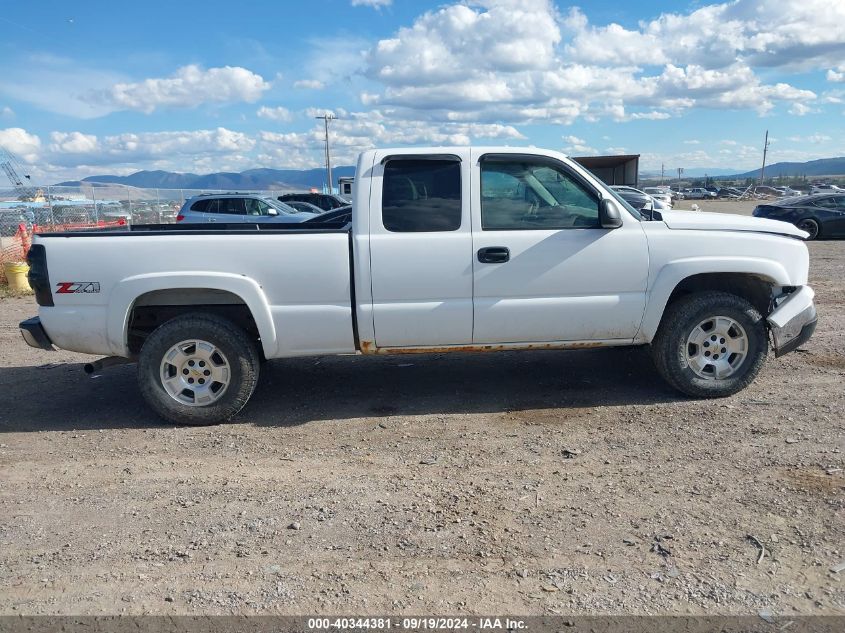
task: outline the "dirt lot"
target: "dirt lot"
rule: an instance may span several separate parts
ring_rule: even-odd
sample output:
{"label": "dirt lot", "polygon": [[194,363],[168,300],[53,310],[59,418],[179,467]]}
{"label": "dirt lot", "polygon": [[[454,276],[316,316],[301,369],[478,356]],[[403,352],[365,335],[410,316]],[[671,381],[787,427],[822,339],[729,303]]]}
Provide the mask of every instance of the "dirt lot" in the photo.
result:
{"label": "dirt lot", "polygon": [[644,349],[382,358],[347,357],[276,361],[266,365],[256,397],[233,424],[209,428],[174,428],[153,418],[138,396],[132,365],[114,368],[93,379],[82,374],[82,355],[34,351],[22,343],[15,324],[36,310],[30,298],[0,301],[0,614],[196,613],[631,613],[790,614],[845,613],[845,574],[829,571],[845,554],[845,242],[812,243],[812,283],[817,290],[821,325],[806,349],[769,363],[758,381],[742,394],[720,401],[685,401],[660,382]]}

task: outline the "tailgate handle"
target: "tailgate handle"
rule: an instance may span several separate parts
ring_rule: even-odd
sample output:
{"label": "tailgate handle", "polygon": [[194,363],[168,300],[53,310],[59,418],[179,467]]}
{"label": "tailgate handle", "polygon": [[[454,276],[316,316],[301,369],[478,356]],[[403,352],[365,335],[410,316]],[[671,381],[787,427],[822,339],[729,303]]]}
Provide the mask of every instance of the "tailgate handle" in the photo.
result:
{"label": "tailgate handle", "polygon": [[479,249],[477,253],[478,261],[482,263],[504,263],[510,260],[510,250],[506,247],[497,246],[495,247],[487,247]]}

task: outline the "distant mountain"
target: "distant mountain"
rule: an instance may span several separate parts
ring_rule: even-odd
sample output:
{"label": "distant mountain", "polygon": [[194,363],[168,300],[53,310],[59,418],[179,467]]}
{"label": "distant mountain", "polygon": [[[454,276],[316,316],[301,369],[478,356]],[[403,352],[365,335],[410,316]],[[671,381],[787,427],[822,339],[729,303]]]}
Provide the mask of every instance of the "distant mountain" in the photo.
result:
{"label": "distant mountain", "polygon": [[[845,175],[845,157],[839,157],[814,160],[806,162],[780,162],[765,166],[765,177],[790,176],[832,176]],[[760,168],[748,172],[727,176],[732,179],[759,178],[760,174]]]}
{"label": "distant mountain", "polygon": [[[682,176],[685,178],[697,178],[706,176],[710,177],[715,176],[725,176],[736,173],[736,168],[719,168],[695,167],[693,168],[684,168]],[[639,176],[641,179],[650,179],[660,178],[660,171],[653,171],[641,172]],[[671,180],[677,178],[677,169],[673,170],[667,169],[664,174],[665,180]]]}
{"label": "distant mountain", "polygon": [[[103,175],[86,177],[81,181],[68,181],[59,183],[55,186],[79,186],[84,183],[121,184],[141,188],[182,189],[227,190],[303,189],[314,187],[322,187],[325,181],[325,169],[317,168],[305,170],[250,169],[239,173],[221,172],[203,175],[162,171],[141,171],[125,176]],[[355,176],[355,166],[339,166],[332,169],[332,175],[336,185],[338,177]]]}

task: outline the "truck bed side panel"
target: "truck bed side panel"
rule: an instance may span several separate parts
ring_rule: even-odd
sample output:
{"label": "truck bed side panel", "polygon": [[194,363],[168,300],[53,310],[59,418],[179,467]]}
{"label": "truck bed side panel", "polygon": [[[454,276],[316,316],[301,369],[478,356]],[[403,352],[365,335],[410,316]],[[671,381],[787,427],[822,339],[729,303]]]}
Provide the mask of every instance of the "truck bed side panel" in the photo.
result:
{"label": "truck bed side panel", "polygon": [[[50,280],[54,293],[55,307],[41,307],[39,312],[47,332],[58,347],[87,353],[126,355],[126,329],[131,308],[139,296],[159,290],[193,288],[222,290],[236,295],[249,306],[258,327],[267,358],[355,351],[351,318],[349,238],[347,232],[323,233],[267,233],[202,235],[164,233],[102,235],[94,237],[37,237],[46,247]],[[55,292],[61,282],[97,282],[99,292],[63,294]]]}

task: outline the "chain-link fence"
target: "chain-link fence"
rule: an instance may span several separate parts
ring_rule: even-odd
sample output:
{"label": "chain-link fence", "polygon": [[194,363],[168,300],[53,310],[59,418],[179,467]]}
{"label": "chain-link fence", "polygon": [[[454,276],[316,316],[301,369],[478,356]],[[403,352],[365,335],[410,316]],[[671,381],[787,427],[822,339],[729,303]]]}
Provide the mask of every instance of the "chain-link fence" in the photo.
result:
{"label": "chain-link fence", "polygon": [[[227,193],[231,190],[143,188],[107,183],[86,183],[81,186],[49,186],[38,188],[36,196],[22,201],[14,190],[0,190],[0,283],[4,282],[3,263],[24,260],[33,232],[52,232],[86,228],[144,224],[163,224],[175,222],[178,212],[186,200],[200,194]],[[286,190],[239,191],[239,193],[255,193],[272,197],[293,191]]]}
{"label": "chain-link fence", "polygon": [[[14,191],[0,191],[0,234],[7,237],[17,233],[19,225],[24,224],[29,230],[62,230],[67,227],[96,226],[102,223],[155,224],[174,222],[177,214],[185,200],[202,193],[228,193],[222,190],[139,188],[119,184],[95,183],[79,186],[51,186],[39,188],[38,193],[33,199],[24,201],[17,198]],[[255,193],[274,197],[292,190],[243,191],[239,193]]]}

